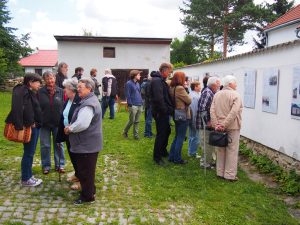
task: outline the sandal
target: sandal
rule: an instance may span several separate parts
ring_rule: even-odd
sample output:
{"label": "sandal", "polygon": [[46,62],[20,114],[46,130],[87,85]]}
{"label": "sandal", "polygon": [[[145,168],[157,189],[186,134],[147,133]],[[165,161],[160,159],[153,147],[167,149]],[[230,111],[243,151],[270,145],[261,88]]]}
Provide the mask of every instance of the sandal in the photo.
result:
{"label": "sandal", "polygon": [[43,174],[47,175],[48,173],[49,175],[49,169],[43,169]]}
{"label": "sandal", "polygon": [[63,168],[56,168],[56,171],[60,173],[65,173],[65,169]]}
{"label": "sandal", "polygon": [[73,185],[72,184],[70,188],[73,190],[80,190],[81,189],[81,185],[80,182],[75,182]]}
{"label": "sandal", "polygon": [[72,176],[67,178],[67,182],[79,182],[79,180],[75,175],[74,173]]}

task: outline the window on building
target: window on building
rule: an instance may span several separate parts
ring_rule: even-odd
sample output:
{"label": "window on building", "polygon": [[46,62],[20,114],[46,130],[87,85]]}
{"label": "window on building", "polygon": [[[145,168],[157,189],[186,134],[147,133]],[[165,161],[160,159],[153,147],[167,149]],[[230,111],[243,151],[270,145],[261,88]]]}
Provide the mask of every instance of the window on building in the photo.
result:
{"label": "window on building", "polygon": [[115,58],[115,47],[104,47],[103,50],[103,57],[106,58]]}
{"label": "window on building", "polygon": [[42,69],[35,69],[35,73],[41,75],[42,77]]}

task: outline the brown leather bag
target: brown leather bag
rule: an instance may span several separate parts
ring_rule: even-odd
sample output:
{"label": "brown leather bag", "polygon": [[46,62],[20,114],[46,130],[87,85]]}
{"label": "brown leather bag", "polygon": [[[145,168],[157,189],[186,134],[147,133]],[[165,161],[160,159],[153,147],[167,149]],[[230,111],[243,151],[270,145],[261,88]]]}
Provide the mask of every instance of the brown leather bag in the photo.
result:
{"label": "brown leather bag", "polygon": [[4,131],[4,137],[10,141],[18,142],[22,143],[26,143],[30,142],[31,136],[31,127],[23,127],[23,130],[16,130],[13,124],[11,123],[6,123]]}

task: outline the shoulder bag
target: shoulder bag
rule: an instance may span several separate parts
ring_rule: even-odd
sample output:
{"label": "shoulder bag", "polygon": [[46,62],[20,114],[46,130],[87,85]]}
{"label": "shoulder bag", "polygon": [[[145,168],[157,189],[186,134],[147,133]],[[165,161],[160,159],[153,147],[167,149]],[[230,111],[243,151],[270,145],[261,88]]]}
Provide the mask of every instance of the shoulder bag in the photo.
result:
{"label": "shoulder bag", "polygon": [[187,119],[187,114],[186,109],[177,109],[176,106],[176,86],[174,89],[174,104],[175,108],[174,113],[174,120],[177,121],[186,121]]}
{"label": "shoulder bag", "polygon": [[26,143],[30,142],[31,138],[31,131],[32,133],[31,127],[23,127],[23,130],[16,130],[14,125],[11,123],[6,123],[4,130],[4,137],[10,141],[12,141],[22,143]]}

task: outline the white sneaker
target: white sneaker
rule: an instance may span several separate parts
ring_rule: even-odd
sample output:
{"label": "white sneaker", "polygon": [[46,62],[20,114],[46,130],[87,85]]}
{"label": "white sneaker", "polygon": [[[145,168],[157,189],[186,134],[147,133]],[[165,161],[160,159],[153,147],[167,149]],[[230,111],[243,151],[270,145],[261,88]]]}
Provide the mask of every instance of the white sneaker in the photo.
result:
{"label": "white sneaker", "polygon": [[43,182],[42,181],[41,179],[37,179],[33,177],[28,180],[26,181],[21,181],[22,186],[30,187],[34,187],[39,185]]}

